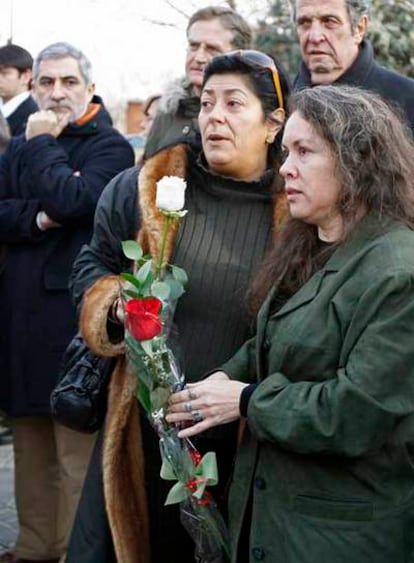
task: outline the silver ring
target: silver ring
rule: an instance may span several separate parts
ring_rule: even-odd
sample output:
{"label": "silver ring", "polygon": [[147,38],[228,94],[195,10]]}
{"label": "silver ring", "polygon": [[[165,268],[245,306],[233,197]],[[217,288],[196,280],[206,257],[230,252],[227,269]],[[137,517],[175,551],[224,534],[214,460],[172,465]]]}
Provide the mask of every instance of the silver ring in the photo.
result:
{"label": "silver ring", "polygon": [[196,423],[202,422],[204,419],[202,415],[199,411],[194,411],[192,414],[193,421]]}
{"label": "silver ring", "polygon": [[184,410],[189,413],[192,411],[191,402],[189,401],[187,402],[185,402],[184,406]]}
{"label": "silver ring", "polygon": [[197,396],[195,392],[190,389],[188,389],[188,394],[189,400],[193,400],[197,399]]}

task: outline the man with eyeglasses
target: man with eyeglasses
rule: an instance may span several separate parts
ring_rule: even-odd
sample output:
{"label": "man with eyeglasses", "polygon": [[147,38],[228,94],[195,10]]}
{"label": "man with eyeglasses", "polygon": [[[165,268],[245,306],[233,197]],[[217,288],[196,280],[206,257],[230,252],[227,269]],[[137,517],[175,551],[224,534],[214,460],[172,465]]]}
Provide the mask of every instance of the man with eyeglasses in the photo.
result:
{"label": "man with eyeglasses", "polygon": [[236,49],[248,49],[251,43],[252,35],[249,25],[239,14],[228,7],[220,6],[208,6],[197,11],[190,17],[187,27],[187,49],[185,67],[185,77],[177,80],[168,85],[160,100],[158,113],[146,142],[144,153],[144,160],[163,149],[178,143],[198,143],[198,124],[197,119],[200,108],[200,94],[204,68],[213,57]]}
{"label": "man with eyeglasses", "polygon": [[372,45],[365,37],[368,25],[371,0],[293,0],[293,17],[298,34],[302,57],[302,63],[294,84],[296,90],[320,84],[331,84],[356,86],[376,92],[392,104],[397,106],[405,113],[408,123],[414,132],[414,80],[382,67],[375,61]]}

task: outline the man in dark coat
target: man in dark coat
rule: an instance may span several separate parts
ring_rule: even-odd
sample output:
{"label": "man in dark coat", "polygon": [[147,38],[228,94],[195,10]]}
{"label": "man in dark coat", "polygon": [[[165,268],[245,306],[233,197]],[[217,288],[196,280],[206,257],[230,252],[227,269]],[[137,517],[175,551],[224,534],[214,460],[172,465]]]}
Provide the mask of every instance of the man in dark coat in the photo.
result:
{"label": "man in dark coat", "polygon": [[[25,49],[13,43],[0,47],[0,95],[2,103],[0,114],[2,121],[0,125],[0,151],[4,152],[11,135],[16,135],[24,133],[25,126],[29,115],[38,109],[37,105],[30,93],[33,60],[31,54]],[[5,421],[0,412],[0,445],[9,443],[13,440],[9,424]],[[2,267],[4,253],[4,245],[0,246],[0,271]]]}
{"label": "man in dark coat", "polygon": [[[8,124],[0,110],[0,155],[4,152],[6,148],[10,138],[10,132]],[[0,446],[11,443],[12,439],[11,429],[3,413],[0,410]],[[0,244],[0,274],[4,265],[5,255],[5,245]]]}
{"label": "man in dark coat", "polygon": [[405,116],[413,132],[414,130],[414,80],[380,66],[375,60],[372,46],[365,36],[367,30],[369,11],[371,0],[294,0],[294,21],[298,33],[302,56],[302,63],[294,84],[296,90],[320,84],[332,84],[356,86],[376,92],[393,105],[399,108]]}
{"label": "man in dark coat", "polygon": [[38,110],[38,106],[30,93],[33,60],[31,55],[27,50],[17,45],[9,44],[4,46],[0,47],[0,94],[3,104],[1,108],[2,113],[7,120],[10,130],[12,136],[18,135],[24,133],[28,116]]}
{"label": "man in dark coat", "polygon": [[144,160],[163,149],[181,143],[192,144],[199,143],[198,114],[200,110],[200,95],[204,69],[207,64],[214,56],[237,49],[246,49],[250,47],[252,33],[248,24],[241,15],[228,7],[222,6],[208,6],[198,10],[190,17],[187,27],[187,49],[185,65],[185,76],[168,84],[160,100],[158,111],[145,145],[144,154]]}
{"label": "man in dark coat", "polygon": [[96,203],[104,187],[112,177],[134,163],[133,151],[125,139],[111,127],[110,117],[94,92],[89,61],[79,50],[64,42],[47,46],[38,56],[33,65],[34,95],[41,110],[29,117],[24,135],[12,139],[0,162],[0,242],[7,244],[6,264],[0,278],[0,323],[2,327],[0,338],[0,407],[11,416],[14,434],[16,502],[19,522],[19,533],[14,555],[0,561],[26,562],[31,561],[57,561],[65,551],[67,537],[73,518],[93,443],[93,437],[76,433],[54,422],[50,415],[49,398],[56,381],[62,354],[76,330],[76,313],[69,296],[67,285],[72,264],[81,246],[90,240]]}

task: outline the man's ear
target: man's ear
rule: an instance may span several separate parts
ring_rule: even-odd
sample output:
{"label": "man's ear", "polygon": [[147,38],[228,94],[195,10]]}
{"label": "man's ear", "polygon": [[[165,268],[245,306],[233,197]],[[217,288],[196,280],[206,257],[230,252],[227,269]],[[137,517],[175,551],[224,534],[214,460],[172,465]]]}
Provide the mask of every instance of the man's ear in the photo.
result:
{"label": "man's ear", "polygon": [[367,15],[363,15],[360,19],[357,25],[355,26],[354,35],[357,44],[359,45],[362,41],[367,31],[368,25],[368,17]]}
{"label": "man's ear", "polygon": [[29,69],[25,69],[27,70],[22,71],[20,75],[22,81],[27,87],[29,90],[31,87],[32,75],[32,71]]}
{"label": "man's ear", "polygon": [[266,140],[267,143],[272,143],[282,128],[285,120],[285,110],[282,108],[278,108],[272,112],[268,119],[268,132]]}
{"label": "man's ear", "polygon": [[87,85],[88,103],[91,102],[91,101],[93,97],[95,92],[95,84],[93,83],[91,83]]}

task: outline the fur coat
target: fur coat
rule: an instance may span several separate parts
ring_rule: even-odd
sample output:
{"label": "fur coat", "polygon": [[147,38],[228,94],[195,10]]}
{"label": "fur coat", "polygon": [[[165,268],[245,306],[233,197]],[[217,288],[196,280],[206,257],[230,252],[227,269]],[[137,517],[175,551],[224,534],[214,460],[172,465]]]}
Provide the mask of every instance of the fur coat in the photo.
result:
{"label": "fur coat", "polygon": [[[149,547],[148,520],[144,482],[144,464],[138,407],[136,397],[136,378],[128,369],[124,355],[124,342],[111,342],[106,329],[108,312],[119,293],[120,277],[110,275],[98,279],[85,293],[82,303],[80,318],[80,329],[85,340],[92,351],[103,356],[119,356],[110,384],[103,454],[104,491],[106,507],[117,559],[121,563],[150,563]],[[166,174],[186,178],[187,155],[185,145],[178,145],[159,153],[147,161],[139,173],[138,180],[139,201],[142,225],[135,238],[143,247],[145,252],[157,257],[160,250],[164,216],[155,206],[156,182]],[[274,204],[273,222],[276,231],[286,214],[286,199],[279,195]],[[166,261],[171,257],[178,226],[169,232],[166,249]]]}

